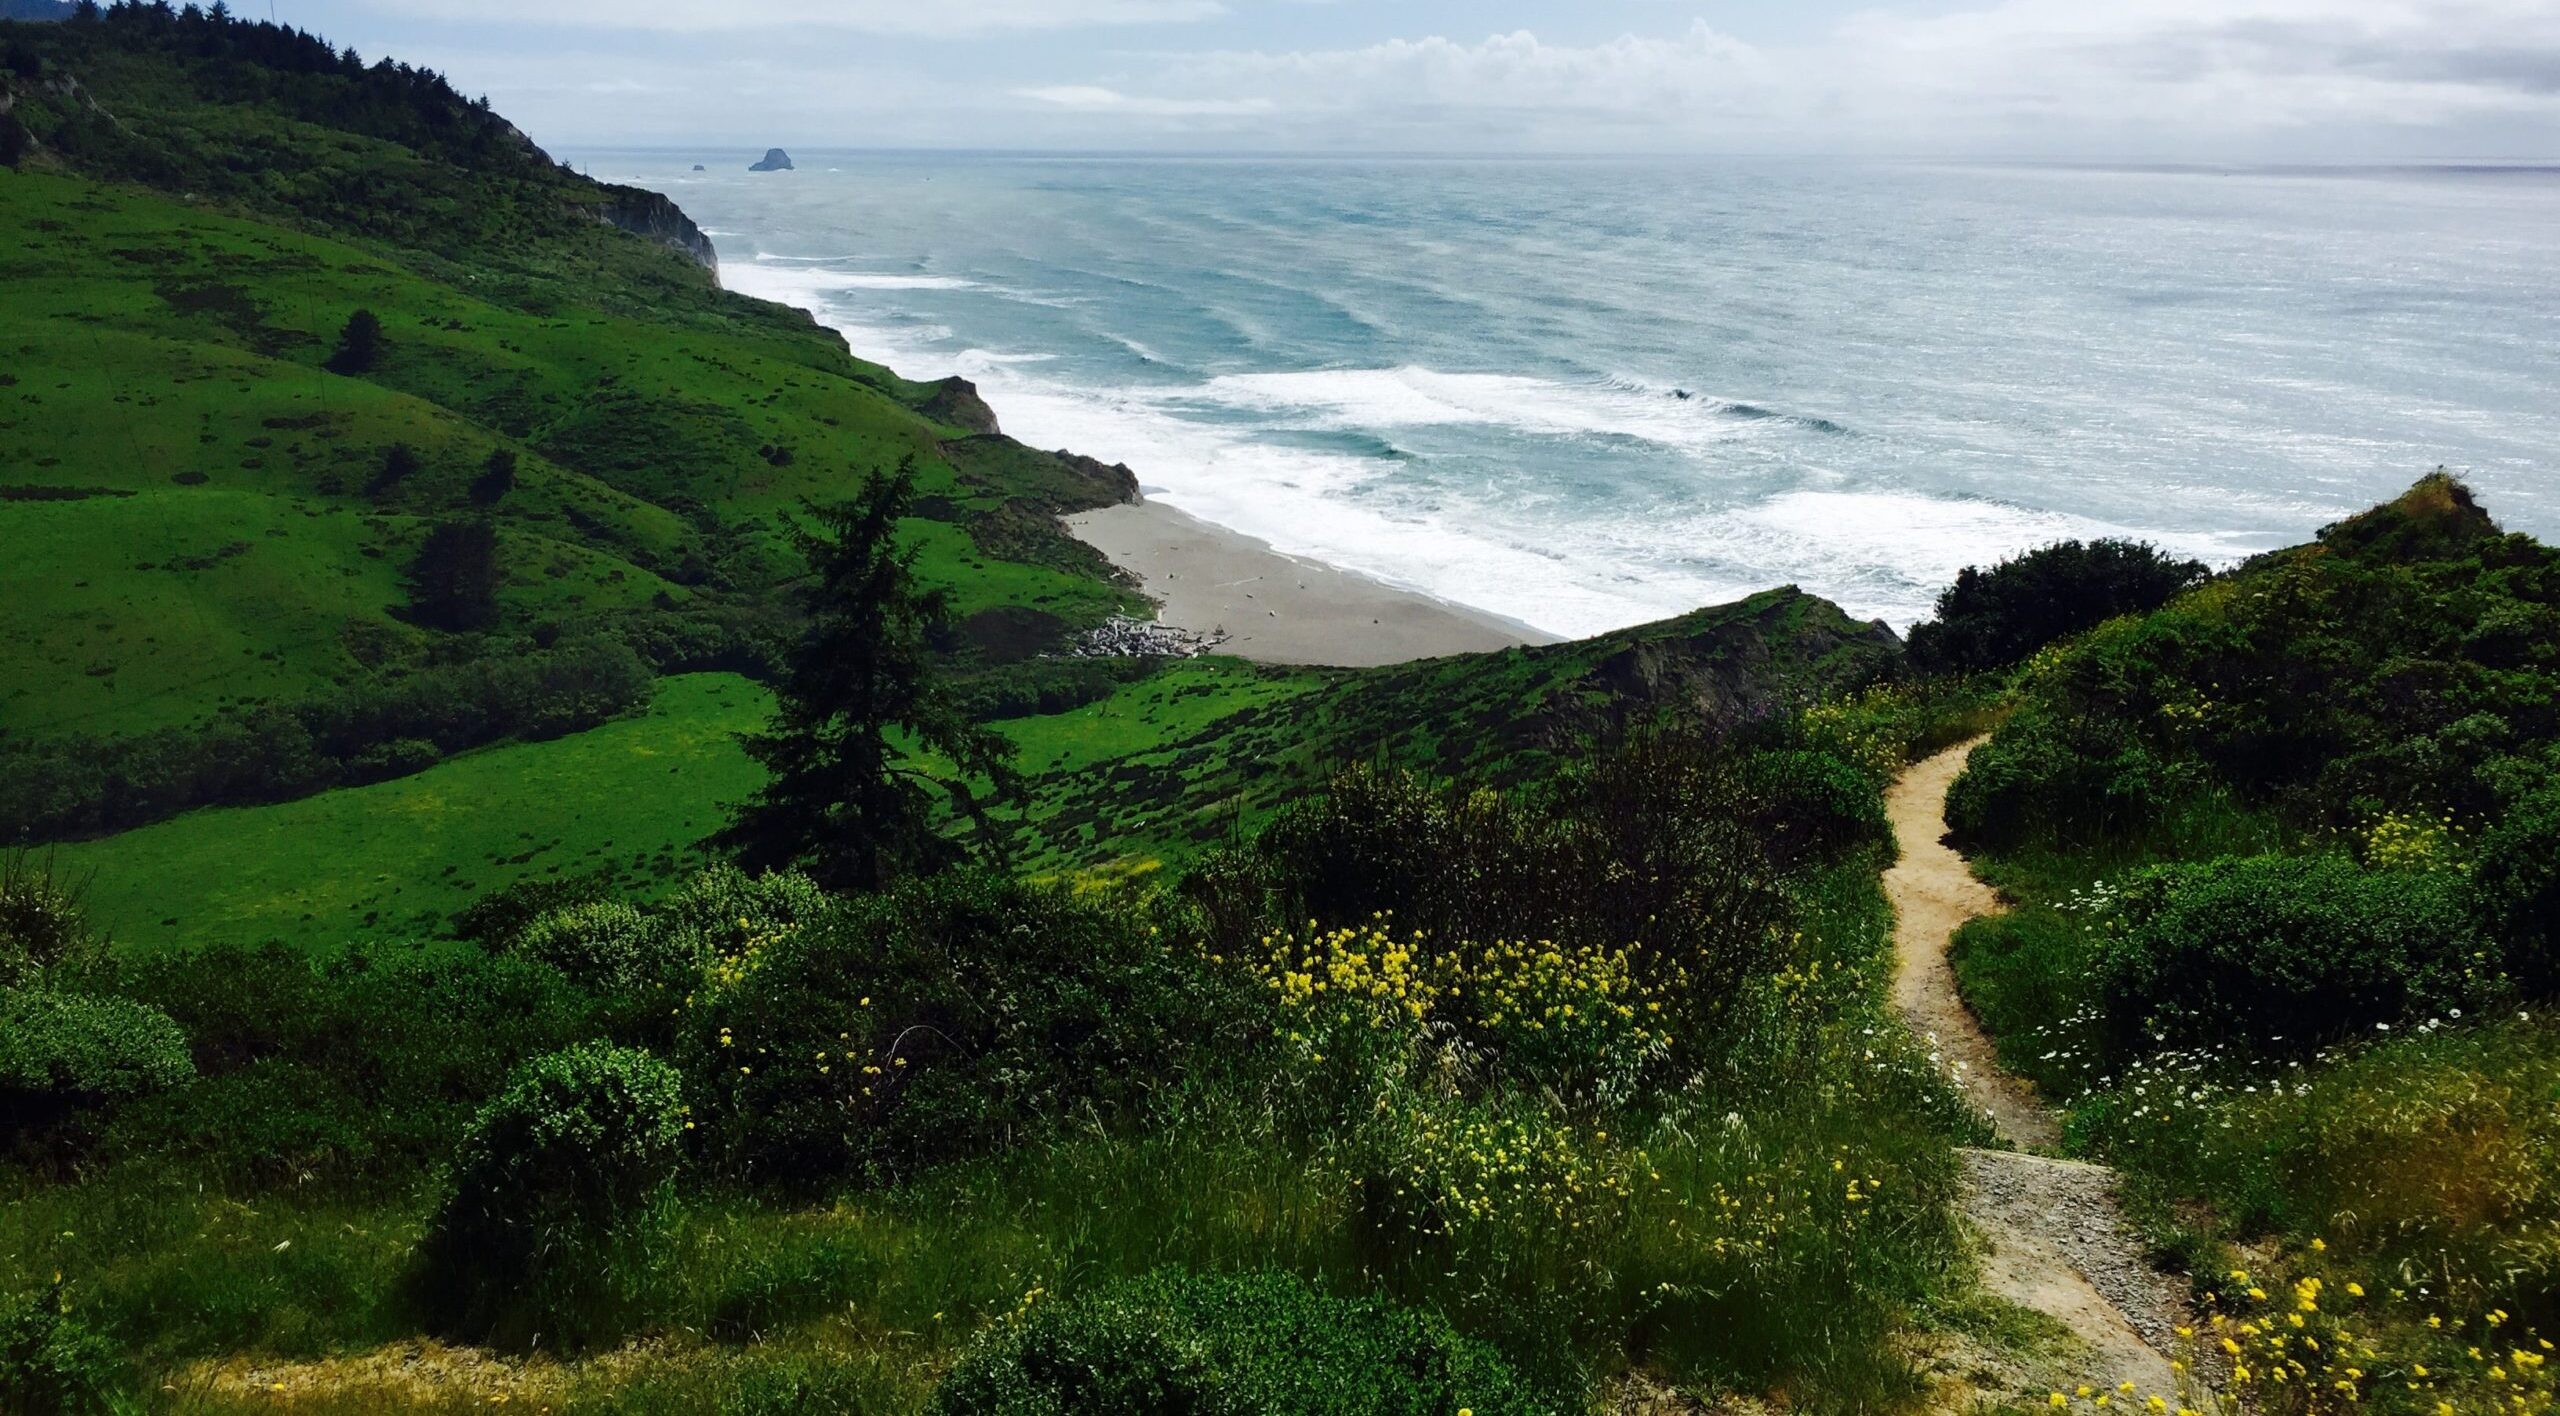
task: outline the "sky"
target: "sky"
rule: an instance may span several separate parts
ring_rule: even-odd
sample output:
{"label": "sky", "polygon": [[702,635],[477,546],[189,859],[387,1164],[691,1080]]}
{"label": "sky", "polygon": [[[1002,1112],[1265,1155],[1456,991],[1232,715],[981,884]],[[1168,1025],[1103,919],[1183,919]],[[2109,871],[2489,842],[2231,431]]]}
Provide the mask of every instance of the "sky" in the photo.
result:
{"label": "sky", "polygon": [[1199,0],[234,0],[360,49],[438,67],[557,151],[623,146],[1813,154],[2133,161],[2361,162],[2560,159],[2560,0]]}

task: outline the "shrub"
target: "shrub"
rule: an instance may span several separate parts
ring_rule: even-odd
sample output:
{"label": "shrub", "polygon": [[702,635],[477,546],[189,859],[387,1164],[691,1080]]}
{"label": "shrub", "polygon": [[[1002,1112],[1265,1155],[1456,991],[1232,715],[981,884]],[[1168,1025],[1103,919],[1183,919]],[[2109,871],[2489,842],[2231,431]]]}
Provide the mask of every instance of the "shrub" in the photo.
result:
{"label": "shrub", "polygon": [[2265,856],[2155,869],[2136,876],[2125,891],[2123,929],[2099,953],[2096,986],[2111,1044],[2125,1055],[2155,1046],[2230,1046],[2239,1050],[2306,1051],[2342,1035],[2465,1003],[2499,982],[2496,957],[2481,947],[2467,917],[2459,879],[2449,874],[2368,873],[2346,858]]}
{"label": "shrub", "polygon": [[863,1175],[891,1175],[989,1149],[1081,1114],[1120,1114],[1141,1106],[1253,1030],[1237,1027],[1243,992],[1188,951],[1176,952],[1129,908],[1009,880],[965,872],[846,902],[809,923],[776,928],[712,962],[685,1015],[680,1053],[710,1158],[727,1174],[757,1182],[811,1189]]}
{"label": "shrub", "polygon": [[1968,566],[1938,599],[1935,618],[1912,629],[1908,645],[1914,661],[1929,671],[1963,673],[1997,669],[2024,662],[2040,648],[2121,615],[2149,612],[2208,579],[2209,570],[2203,563],[2173,559],[2152,545],[2110,539],[2087,543],[2070,540],[2034,550],[1984,570]]}
{"label": "shrub", "polygon": [[691,938],[704,952],[733,953],[750,939],[815,921],[833,904],[833,898],[807,877],[792,871],[752,875],[731,865],[717,865],[698,874],[666,899],[656,912],[671,931]]}
{"label": "shrub", "polygon": [[2203,787],[2203,774],[2191,765],[2168,761],[2103,719],[2066,718],[2030,707],[1970,754],[1965,772],[1950,790],[1945,811],[1954,836],[1969,848],[2007,850],[2032,841],[2074,847],[2139,833],[2158,824]]}
{"label": "shrub", "polygon": [[2547,788],[2515,807],[2503,822],[2484,837],[2472,869],[2475,912],[2482,934],[2502,947],[2521,987],[2540,997],[2560,991],[2560,789]]}
{"label": "shrub", "polygon": [[125,1394],[130,1375],[113,1346],[73,1316],[58,1281],[49,1292],[0,1301],[0,1408],[16,1416],[104,1416],[139,1409]]}
{"label": "shrub", "polygon": [[1852,764],[1826,752],[1790,750],[1755,753],[1741,761],[1741,780],[1751,827],[1774,863],[1784,870],[1807,864],[1836,862],[1861,849],[1893,839],[1878,783]]}
{"label": "shrub", "polygon": [[1491,1350],[1460,1337],[1440,1318],[1380,1302],[1326,1297],[1292,1276],[1267,1273],[1225,1278],[1168,1272],[1064,1302],[1044,1304],[991,1330],[953,1369],[928,1408],[936,1416],[1102,1416],[1135,1411],[1245,1416],[1284,1411],[1303,1416],[1418,1416],[1467,1410],[1486,1416],[1547,1410]]}
{"label": "shrub", "polygon": [[643,1052],[586,1043],[526,1063],[473,1121],[455,1157],[446,1190],[421,1246],[422,1291],[431,1320],[440,1330],[514,1346],[532,1341],[579,1346],[616,1335],[649,1299],[655,1265],[674,1218],[673,1183],[686,1132],[681,1080],[672,1068]]}
{"label": "shrub", "polygon": [[574,983],[613,996],[677,978],[694,959],[694,950],[661,922],[651,919],[632,906],[614,901],[598,901],[568,906],[540,916],[525,927],[514,945],[515,952],[557,968]]}
{"label": "shrub", "polygon": [[[1357,769],[1338,776],[1324,795],[1286,809],[1250,846],[1214,859],[1186,888],[1220,952],[1240,956],[1311,920],[1330,926],[1359,925],[1390,912],[1395,930],[1441,941],[1529,939],[1608,950],[1633,949],[1647,982],[1676,983],[1686,1034],[1703,1036],[1744,979],[1767,972],[1783,951],[1785,910],[1769,833],[1751,819],[1761,808],[1731,757],[1710,746],[1679,738],[1639,738],[1536,791],[1512,795],[1439,786],[1406,774]],[[1858,814],[1852,803],[1781,802],[1770,810],[1808,813],[1784,827],[1846,834],[1857,829],[1826,818],[1832,807]]]}
{"label": "shrub", "polygon": [[535,961],[446,946],[359,951],[317,958],[273,944],[114,959],[92,974],[88,987],[161,1007],[184,1028],[207,1082],[117,1111],[106,1136],[116,1153],[189,1156],[239,1182],[268,1183],[317,1173],[404,1173],[448,1155],[475,1112],[524,1060],[598,1034],[600,1008],[593,997]]}
{"label": "shrub", "polygon": [[533,876],[481,896],[452,917],[453,937],[481,944],[494,951],[509,950],[537,918],[574,906],[609,899],[612,888],[611,875],[600,872],[564,877]]}
{"label": "shrub", "polygon": [[75,1106],[122,1101],[178,1085],[195,1074],[185,1036],[168,1016],[156,1008],[120,999],[70,995],[37,990],[14,990],[0,995],[0,1123],[13,1130],[50,1119]]}
{"label": "shrub", "polygon": [[57,881],[48,861],[41,863],[23,851],[0,853],[0,988],[31,986],[42,973],[72,956],[92,941],[77,891]]}

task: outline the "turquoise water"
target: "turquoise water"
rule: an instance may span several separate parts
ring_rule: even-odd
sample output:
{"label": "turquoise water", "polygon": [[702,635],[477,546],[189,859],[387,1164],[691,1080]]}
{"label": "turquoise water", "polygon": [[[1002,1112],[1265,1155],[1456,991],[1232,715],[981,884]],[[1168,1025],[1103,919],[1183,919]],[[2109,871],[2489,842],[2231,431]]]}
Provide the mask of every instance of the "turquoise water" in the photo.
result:
{"label": "turquoise water", "polygon": [[811,307],[865,353],[918,377],[958,372],[978,381],[1015,436],[1131,464],[1153,496],[1275,544],[1572,635],[1635,623],[1788,581],[1903,624],[1961,567],[2066,535],[2132,534],[2220,562],[2293,541],[2445,464],[2467,473],[2511,527],[2560,535],[2560,171],[2206,172],[1689,162],[1022,158],[799,153],[796,173],[752,177],[739,154],[608,153],[591,171],[668,190],[716,237],[730,286]]}

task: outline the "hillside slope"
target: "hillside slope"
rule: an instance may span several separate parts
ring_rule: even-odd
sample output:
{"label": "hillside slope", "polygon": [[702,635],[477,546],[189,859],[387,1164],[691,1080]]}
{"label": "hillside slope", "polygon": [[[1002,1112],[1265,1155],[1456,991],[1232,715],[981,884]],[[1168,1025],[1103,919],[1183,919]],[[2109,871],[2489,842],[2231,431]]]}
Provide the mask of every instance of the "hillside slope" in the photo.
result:
{"label": "hillside slope", "polygon": [[[150,759],[104,785],[18,764],[0,778],[45,777],[26,828],[39,837],[113,830],[207,801],[275,800],[404,766],[529,730],[524,704],[470,734],[405,722],[347,740],[325,727],[431,670],[600,637],[627,646],[655,672],[754,666],[791,617],[783,521],[803,499],[840,496],[867,472],[913,458],[925,496],[908,532],[926,579],[953,590],[962,619],[948,652],[961,667],[1017,661],[1135,604],[1105,563],[1058,528],[1054,513],[1133,497],[1127,473],[1004,440],[965,384],[914,384],[858,359],[801,313],[721,292],[707,241],[665,198],[581,179],[429,73],[359,60],[293,31],[132,8],[92,21],[0,29],[0,132],[11,167],[0,179],[0,277],[12,294],[0,317],[0,538],[32,550],[9,563],[0,632],[16,671],[0,694],[0,748],[87,760]],[[252,786],[166,788],[167,761],[201,758],[208,731],[319,737],[330,771],[270,770]],[[480,534],[487,610],[450,624],[419,582],[473,570],[420,562],[440,531],[453,546]],[[379,320],[379,343],[358,369],[342,357],[341,335],[360,310]],[[193,735],[132,747],[146,733]]]}
{"label": "hillside slope", "polygon": [[[469,895],[537,876],[604,874],[641,895],[738,783],[729,765],[671,782],[665,762],[705,762],[692,739],[655,741],[693,715],[643,713],[657,677],[762,673],[796,618],[786,520],[803,501],[844,495],[864,473],[914,459],[922,492],[903,536],[959,617],[940,649],[968,701],[1021,744],[1030,788],[1012,850],[1035,869],[1188,858],[1351,761],[1386,760],[1434,774],[1522,781],[1595,739],[1673,720],[1722,732],[1894,671],[1893,638],[1793,590],[1578,644],[1348,673],[1207,661],[1169,666],[1051,659],[1084,628],[1142,603],[1058,516],[1136,495],[1128,470],[1015,443],[965,382],[916,383],[858,359],[804,313],[722,292],[708,240],[663,196],[584,180],[433,74],[339,52],[300,32],[130,6],[67,25],[0,29],[13,168],[0,177],[3,346],[18,356],[0,384],[0,535],[30,550],[0,568],[0,643],[21,670],[0,686],[0,816],[22,840],[76,842],[104,915],[133,940],[185,945],[250,934],[307,942],[415,935]],[[464,754],[502,748],[517,771],[559,782],[605,830],[439,834],[390,869],[342,826],[350,809],[411,810],[488,776]],[[379,325],[359,360],[345,346],[361,313]],[[610,756],[583,739],[618,718]]]}

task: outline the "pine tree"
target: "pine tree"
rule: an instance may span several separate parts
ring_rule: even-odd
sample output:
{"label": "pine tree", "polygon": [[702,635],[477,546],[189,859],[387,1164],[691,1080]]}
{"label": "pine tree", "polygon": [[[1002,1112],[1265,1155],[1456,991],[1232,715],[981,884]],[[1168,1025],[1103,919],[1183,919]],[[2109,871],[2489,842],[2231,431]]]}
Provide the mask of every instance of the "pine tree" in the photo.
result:
{"label": "pine tree", "polygon": [[345,376],[371,372],[379,362],[383,330],[379,318],[369,310],[359,309],[350,316],[342,329],[338,344],[326,366],[332,371]]}
{"label": "pine tree", "polygon": [[501,448],[492,451],[486,461],[481,475],[475,479],[470,488],[470,497],[475,504],[484,507],[494,506],[505,498],[516,486],[518,477],[518,457],[510,450]]}
{"label": "pine tree", "polygon": [[[950,618],[946,593],[918,586],[911,553],[894,547],[897,523],[911,508],[916,482],[911,458],[890,474],[873,474],[854,501],[807,508],[817,527],[792,529],[814,572],[804,597],[811,624],[787,659],[774,718],[766,730],[743,740],[771,777],[716,839],[750,869],[801,868],[830,889],[871,890],[952,864],[963,851],[934,828],[937,793],[992,830],[968,779],[987,778],[1000,796],[1013,791],[1010,743],[964,716],[934,679],[927,636]],[[938,774],[910,754],[935,753],[957,770]]]}
{"label": "pine tree", "polygon": [[409,571],[411,598],[405,617],[420,626],[456,632],[479,631],[496,623],[499,612],[497,593],[502,579],[496,530],[487,520],[476,519],[440,522],[429,533]]}

